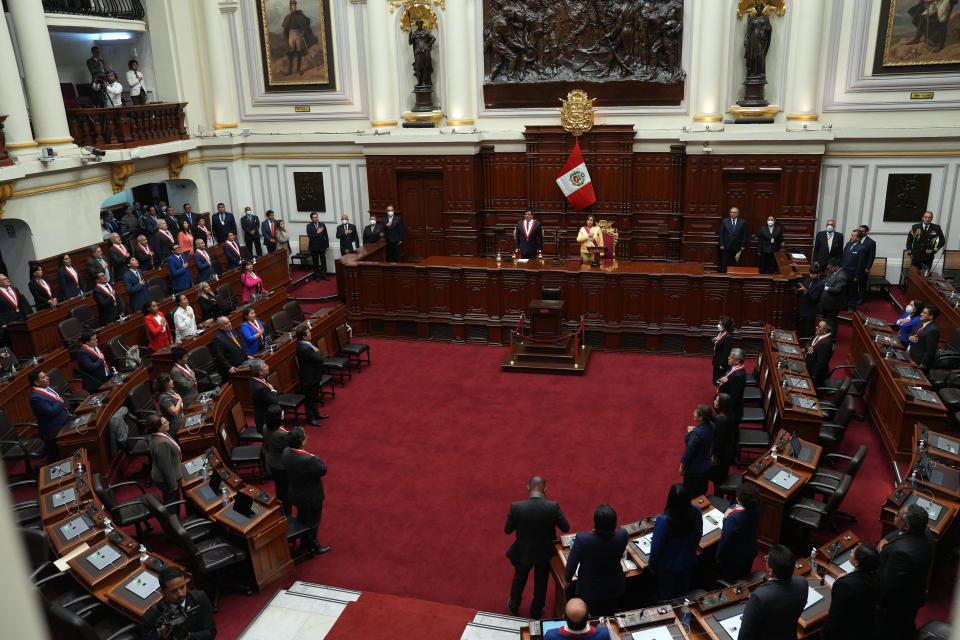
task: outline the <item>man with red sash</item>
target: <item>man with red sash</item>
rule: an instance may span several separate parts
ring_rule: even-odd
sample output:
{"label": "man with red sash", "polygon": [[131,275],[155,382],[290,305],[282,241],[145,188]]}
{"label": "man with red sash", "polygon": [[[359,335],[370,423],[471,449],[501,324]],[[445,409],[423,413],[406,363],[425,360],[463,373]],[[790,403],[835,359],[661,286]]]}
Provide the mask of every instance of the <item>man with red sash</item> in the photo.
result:
{"label": "man with red sash", "polygon": [[551,629],[543,636],[544,640],[560,640],[570,638],[585,640],[610,640],[610,631],[604,627],[595,627],[589,623],[587,606],[585,601],[579,598],[571,598],[565,606],[564,625],[558,628]]}
{"label": "man with red sash", "polygon": [[59,459],[58,447],[56,441],[57,435],[62,427],[70,418],[62,398],[55,390],[50,387],[50,381],[46,373],[37,368],[28,373],[28,380],[32,387],[29,402],[37,422],[37,427],[41,440],[45,443],[48,462],[53,462]]}
{"label": "man with red sash", "polygon": [[727,366],[729,355],[733,345],[733,338],[734,324],[731,317],[725,315],[721,317],[717,326],[718,334],[713,340],[714,344],[713,357],[712,359],[713,369],[711,381],[716,386],[728,367]]}
{"label": "man with red sash", "polygon": [[192,404],[199,394],[198,386],[198,382],[196,374],[189,365],[188,358],[188,352],[184,349],[180,347],[173,347],[171,351],[171,356],[174,362],[170,375],[174,382],[177,393],[182,397],[184,408]]}
{"label": "man with red sash", "polygon": [[219,328],[211,343],[211,351],[220,373],[225,379],[231,374],[236,373],[237,369],[247,358],[247,351],[243,348],[241,340],[233,329],[227,317],[221,316],[216,320]]}
{"label": "man with red sash", "polygon": [[829,366],[834,347],[831,325],[826,320],[821,320],[816,329],[816,334],[805,354],[805,364],[816,389],[823,387],[825,381],[829,374]]}
{"label": "man with red sash", "polygon": [[172,232],[168,230],[166,221],[160,220],[158,223],[158,230],[153,239],[153,250],[156,257],[155,259],[157,267],[161,266],[172,253],[172,248],[177,242]]}
{"label": "man with red sash", "polygon": [[98,345],[98,335],[90,331],[83,331],[80,335],[80,347],[77,352],[77,368],[81,374],[83,388],[90,393],[96,392],[108,379],[110,371],[104,356]]}
{"label": "man with red sash", "polygon": [[128,268],[129,261],[131,257],[131,253],[127,247],[123,244],[119,233],[111,233],[111,243],[109,249],[109,255],[110,261],[113,266],[114,281],[117,282],[121,281]]}
{"label": "man with red sash", "polygon": [[228,269],[237,268],[243,260],[243,255],[239,245],[236,240],[236,235],[232,232],[228,232],[226,241],[223,244],[224,255],[228,264]]}
{"label": "man with red sash", "polygon": [[282,452],[282,461],[287,473],[289,486],[288,498],[297,509],[297,519],[310,529],[303,542],[309,546],[314,554],[323,554],[331,550],[330,546],[322,546],[317,539],[318,529],[321,520],[323,503],[325,496],[322,477],[328,472],[325,463],[318,457],[303,449],[306,438],[303,428],[298,426],[290,430],[287,436],[289,446]]}
{"label": "man with red sash", "polygon": [[157,266],[155,256],[146,236],[143,233],[137,236],[137,244],[134,248],[134,256],[138,261],[138,263],[143,270],[150,270]]}
{"label": "man with red sash", "polygon": [[0,273],[0,344],[8,344],[8,339],[5,327],[8,323],[25,320],[27,316],[32,310],[28,302],[18,290],[12,286],[7,275]]}
{"label": "man with red sash", "polygon": [[527,259],[533,259],[542,256],[543,234],[541,223],[533,218],[532,211],[528,210],[524,214],[524,219],[518,222],[515,229],[516,250],[520,258]]}
{"label": "man with red sash", "polygon": [[97,274],[97,283],[92,291],[99,310],[99,315],[100,325],[103,326],[115,321],[119,320],[121,314],[125,307],[123,300],[109,282],[107,274],[102,271]]}
{"label": "man with red sash", "polygon": [[743,418],[743,397],[746,384],[746,373],[744,365],[744,355],[742,349],[733,348],[728,359],[729,370],[719,379],[718,393],[725,393],[730,397],[732,409],[738,423]]}
{"label": "man with red sash", "polygon": [[202,238],[197,237],[194,242],[195,248],[193,254],[193,259],[197,269],[197,279],[198,283],[213,279],[214,277],[214,271],[210,254],[206,249],[207,242]]}

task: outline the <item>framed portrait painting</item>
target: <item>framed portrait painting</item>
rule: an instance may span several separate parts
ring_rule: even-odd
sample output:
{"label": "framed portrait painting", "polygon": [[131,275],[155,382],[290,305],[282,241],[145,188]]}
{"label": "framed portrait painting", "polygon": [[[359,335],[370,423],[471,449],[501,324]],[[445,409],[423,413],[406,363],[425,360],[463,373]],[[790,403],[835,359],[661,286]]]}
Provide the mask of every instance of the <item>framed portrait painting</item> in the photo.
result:
{"label": "framed portrait painting", "polygon": [[283,92],[326,91],[336,90],[335,68],[331,35],[329,0],[254,0],[257,8],[264,86],[265,91],[269,93]]}
{"label": "framed portrait painting", "polygon": [[957,0],[882,0],[873,71],[874,75],[933,73],[951,73],[960,71],[960,7]]}

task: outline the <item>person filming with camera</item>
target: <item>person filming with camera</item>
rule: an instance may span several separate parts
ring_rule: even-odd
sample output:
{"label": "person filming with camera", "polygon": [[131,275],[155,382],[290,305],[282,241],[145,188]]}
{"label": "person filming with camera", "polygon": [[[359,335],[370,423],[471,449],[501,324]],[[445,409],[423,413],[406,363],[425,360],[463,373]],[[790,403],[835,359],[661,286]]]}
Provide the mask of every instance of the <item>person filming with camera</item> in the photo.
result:
{"label": "person filming with camera", "polygon": [[179,567],[169,566],[159,571],[158,576],[162,599],[150,608],[143,616],[143,636],[145,640],[169,639],[174,640],[213,640],[217,633],[212,606],[206,594],[199,590],[188,590],[186,577]]}
{"label": "person filming with camera", "polygon": [[92,89],[100,95],[99,106],[106,107],[118,107],[122,106],[122,97],[123,87],[117,80],[116,74],[111,70],[105,77],[97,77],[92,84]]}

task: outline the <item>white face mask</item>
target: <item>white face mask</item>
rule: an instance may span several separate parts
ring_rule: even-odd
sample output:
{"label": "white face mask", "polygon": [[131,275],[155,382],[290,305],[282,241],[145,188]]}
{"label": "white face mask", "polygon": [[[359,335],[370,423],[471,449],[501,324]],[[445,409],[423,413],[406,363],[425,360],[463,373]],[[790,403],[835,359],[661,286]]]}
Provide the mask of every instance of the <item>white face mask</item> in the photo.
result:
{"label": "white face mask", "polygon": [[724,331],[723,330],[723,328],[721,324],[717,324],[717,330],[720,332]]}
{"label": "white face mask", "polygon": [[833,232],[835,228],[833,225],[827,225],[826,230],[829,232]]}
{"label": "white face mask", "polygon": [[344,225],[345,225],[349,222],[348,221],[345,217],[344,219],[341,219],[341,223]]}
{"label": "white face mask", "polygon": [[252,210],[247,210],[246,213],[248,215],[253,215],[254,213],[255,212],[251,209]]}
{"label": "white face mask", "polygon": [[388,211],[387,213],[388,217],[393,217],[394,213],[393,211]]}
{"label": "white face mask", "polygon": [[905,312],[908,313],[913,313],[914,311],[914,307],[911,305],[907,305],[905,308]]}
{"label": "white face mask", "polygon": [[768,219],[767,224],[767,226],[772,228],[774,225],[774,221],[769,221]]}
{"label": "white face mask", "polygon": [[375,219],[372,219],[369,221],[371,226],[375,226],[376,222]]}

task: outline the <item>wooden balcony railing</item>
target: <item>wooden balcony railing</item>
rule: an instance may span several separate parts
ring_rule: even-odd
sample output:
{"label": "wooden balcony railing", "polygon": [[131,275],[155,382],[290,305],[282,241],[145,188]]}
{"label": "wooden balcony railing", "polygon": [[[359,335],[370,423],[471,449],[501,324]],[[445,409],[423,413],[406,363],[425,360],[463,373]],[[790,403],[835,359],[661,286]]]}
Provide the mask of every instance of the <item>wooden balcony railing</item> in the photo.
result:
{"label": "wooden balcony railing", "polygon": [[82,146],[91,146],[102,150],[139,147],[189,138],[184,121],[184,108],[187,103],[159,103],[145,105],[108,108],[86,108],[66,109],[69,128],[76,144]]}
{"label": "wooden balcony railing", "polygon": [[3,122],[9,116],[5,115],[0,115],[0,166],[6,166],[14,163],[7,153],[5,146],[5,135],[3,129]]}
{"label": "wooden balcony railing", "polygon": [[48,13],[64,13],[82,15],[87,15],[130,20],[143,20],[145,15],[144,9],[140,0],[43,0],[44,11]]}

